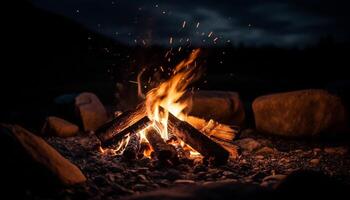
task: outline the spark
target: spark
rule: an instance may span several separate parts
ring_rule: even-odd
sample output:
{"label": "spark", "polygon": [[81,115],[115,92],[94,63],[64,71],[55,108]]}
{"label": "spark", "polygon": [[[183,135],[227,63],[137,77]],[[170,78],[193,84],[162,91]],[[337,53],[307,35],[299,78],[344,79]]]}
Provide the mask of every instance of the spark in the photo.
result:
{"label": "spark", "polygon": [[171,52],[171,50],[167,51],[164,57],[166,58]]}
{"label": "spark", "polygon": [[138,82],[136,81],[129,80],[130,83],[138,84]]}
{"label": "spark", "polygon": [[185,28],[186,24],[186,21],[183,21],[182,28]]}
{"label": "spark", "polygon": [[218,38],[219,37],[214,38],[213,42],[214,41],[215,43],[218,39]]}
{"label": "spark", "polygon": [[212,36],[213,32],[212,31],[208,34],[208,38]]}
{"label": "spark", "polygon": [[174,38],[170,37],[169,42],[171,45],[173,43],[173,39]]}
{"label": "spark", "polygon": [[178,49],[178,52],[180,52],[182,48],[181,45]]}
{"label": "spark", "polygon": [[197,22],[196,27],[197,29],[199,27],[200,23],[201,22]]}

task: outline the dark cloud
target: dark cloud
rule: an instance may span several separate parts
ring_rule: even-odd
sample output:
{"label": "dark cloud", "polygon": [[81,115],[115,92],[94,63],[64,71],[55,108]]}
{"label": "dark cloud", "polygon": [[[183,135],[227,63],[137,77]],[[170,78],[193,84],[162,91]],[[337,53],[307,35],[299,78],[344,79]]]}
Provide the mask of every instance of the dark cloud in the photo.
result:
{"label": "dark cloud", "polygon": [[[222,44],[228,41],[245,43],[253,45],[270,44],[293,46],[299,46],[316,42],[321,36],[331,35],[337,40],[342,41],[347,40],[350,32],[348,25],[349,16],[347,11],[349,3],[345,1],[285,0],[255,0],[215,1],[193,0],[159,1],[139,0],[135,1],[125,0],[111,0],[107,1],[95,0],[34,0],[34,3],[40,7],[69,17],[92,29],[128,44],[145,42],[151,44],[168,44],[169,37],[173,37],[176,43],[184,42],[188,38],[194,43],[202,45],[209,45],[214,44],[213,39],[218,37],[217,43]],[[186,20],[186,27],[182,29],[182,22]],[[213,31],[212,38],[206,36]],[[196,28],[198,22],[201,24]]]}

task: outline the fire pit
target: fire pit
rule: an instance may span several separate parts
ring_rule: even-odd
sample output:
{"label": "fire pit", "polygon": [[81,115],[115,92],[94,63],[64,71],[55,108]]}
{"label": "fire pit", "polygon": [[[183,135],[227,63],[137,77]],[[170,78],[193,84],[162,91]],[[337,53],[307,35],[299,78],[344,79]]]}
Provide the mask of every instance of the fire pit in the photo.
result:
{"label": "fire pit", "polygon": [[189,110],[190,98],[184,98],[187,87],[199,74],[196,64],[196,59],[200,53],[200,49],[195,49],[188,58],[179,63],[173,70],[173,74],[168,81],[160,83],[158,87],[152,89],[147,93],[145,101],[139,105],[135,109],[124,113],[114,119],[101,127],[96,133],[101,142],[101,151],[104,152],[104,148],[109,148],[113,147],[116,154],[125,154],[125,157],[134,159],[142,155],[149,156],[152,150],[158,159],[173,164],[179,163],[179,158],[192,158],[198,156],[202,156],[206,159],[217,165],[226,163],[229,157],[233,158],[237,158],[237,148],[231,143],[238,131],[229,126],[212,121],[207,122],[202,119],[186,115],[184,111]]}

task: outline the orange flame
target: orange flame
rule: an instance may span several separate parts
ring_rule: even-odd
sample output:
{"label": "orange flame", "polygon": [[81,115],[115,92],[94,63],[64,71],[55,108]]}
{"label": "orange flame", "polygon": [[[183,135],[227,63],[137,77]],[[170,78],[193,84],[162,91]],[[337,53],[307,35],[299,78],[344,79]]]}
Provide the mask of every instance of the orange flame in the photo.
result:
{"label": "orange flame", "polygon": [[[199,54],[201,49],[197,49],[192,51],[192,52],[188,58],[180,62],[175,68],[173,72],[173,76],[168,80],[162,83],[157,87],[149,91],[146,96],[146,108],[148,117],[152,120],[159,123],[164,127],[167,127],[168,111],[172,113],[175,116],[184,121],[185,115],[184,111],[189,105],[188,99],[181,99],[185,93],[188,86],[191,82],[197,78],[199,74],[195,73],[197,68],[195,61]],[[160,134],[164,139],[168,139],[168,133],[166,128],[162,129]],[[160,106],[166,109],[165,113],[160,113]]]}
{"label": "orange flame", "polygon": [[[145,71],[144,67],[137,76],[138,94],[141,98],[145,98],[146,111],[149,118],[153,123],[151,126],[156,129],[163,139],[167,141],[169,137],[167,129],[168,111],[181,120],[185,120],[186,116],[185,109],[191,105],[189,98],[184,98],[184,95],[189,84],[199,77],[198,68],[195,61],[199,54],[201,49],[196,49],[191,52],[190,56],[177,64],[170,79],[161,83],[157,87],[150,90],[145,97],[142,92],[141,77]],[[180,146],[190,152],[191,156],[197,156],[199,153],[194,150],[183,142],[178,140],[173,146]],[[148,143],[146,136],[145,135],[148,127],[136,133],[140,135],[140,143]],[[122,153],[121,149],[128,143],[129,137],[123,141],[115,151],[117,155]],[[154,149],[150,148],[151,149],[144,149],[143,153],[145,157],[150,157],[151,153]],[[160,113],[160,107],[165,108],[164,113]],[[103,152],[103,148],[99,151]]]}

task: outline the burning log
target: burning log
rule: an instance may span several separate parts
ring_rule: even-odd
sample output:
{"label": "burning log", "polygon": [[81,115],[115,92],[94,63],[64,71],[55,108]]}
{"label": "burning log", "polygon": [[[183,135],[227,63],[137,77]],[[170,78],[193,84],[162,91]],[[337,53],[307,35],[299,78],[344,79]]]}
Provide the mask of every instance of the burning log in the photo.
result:
{"label": "burning log", "polygon": [[151,152],[153,151],[152,148],[148,142],[144,141],[140,143],[140,148],[138,154],[138,158],[140,159],[144,157],[144,156],[149,157],[150,157]]}
{"label": "burning log", "polygon": [[129,136],[129,140],[127,145],[123,153],[123,157],[129,160],[133,160],[137,158],[137,155],[139,151],[140,147],[140,136],[137,134],[132,134]]}
{"label": "burning log", "polygon": [[168,130],[194,149],[203,155],[206,159],[213,159],[215,165],[225,164],[228,160],[229,154],[224,148],[215,142],[188,123],[177,118],[169,112],[168,123]]}
{"label": "burning log", "polygon": [[230,158],[234,159],[237,158],[238,154],[237,146],[231,143],[238,133],[239,131],[238,127],[235,129],[228,125],[222,124],[219,123],[212,120],[211,119],[208,123],[206,120],[192,116],[187,116],[186,121],[206,135],[211,139],[220,145],[230,153]]}
{"label": "burning log", "polygon": [[[101,146],[105,148],[108,147],[112,147],[120,141],[122,138],[128,134],[130,134],[130,136],[146,128],[151,122],[147,116],[145,116],[130,126],[121,131],[115,131],[110,128],[108,132],[112,135],[114,136],[108,139],[103,139],[105,140],[100,139],[101,141]],[[114,125],[111,127],[115,127]],[[116,129],[119,130],[121,129]]]}
{"label": "burning log", "polygon": [[171,145],[166,143],[157,131],[153,128],[150,128],[146,130],[146,137],[153,149],[155,153],[157,158],[162,162],[166,161],[170,161],[174,164],[178,162],[177,152],[174,146]]}
{"label": "burning log", "polygon": [[[145,104],[143,103],[137,106],[135,110],[128,111],[118,116],[114,119],[112,121],[108,122],[100,127],[96,132],[96,136],[99,138],[102,143],[106,142],[116,137],[121,132],[125,129],[131,126],[146,116],[146,111]],[[122,135],[121,138],[123,137]]]}
{"label": "burning log", "polygon": [[225,150],[229,152],[229,155],[230,159],[234,159],[238,158],[238,147],[235,145],[229,142],[224,141],[213,138],[211,138],[212,140],[222,146]]}
{"label": "burning log", "polygon": [[[190,159],[190,152],[189,150],[185,150],[181,145],[181,141],[180,141],[175,137],[177,136],[171,136],[169,140],[166,141],[167,144],[172,145],[173,145],[177,152],[179,160],[180,159]],[[168,134],[170,134],[169,132]]]}
{"label": "burning log", "polygon": [[219,123],[213,120],[205,121],[207,120],[196,117],[192,116],[188,116],[185,121],[192,125],[194,127],[198,130],[207,135],[208,137],[230,142],[235,138],[239,131],[239,128]]}

